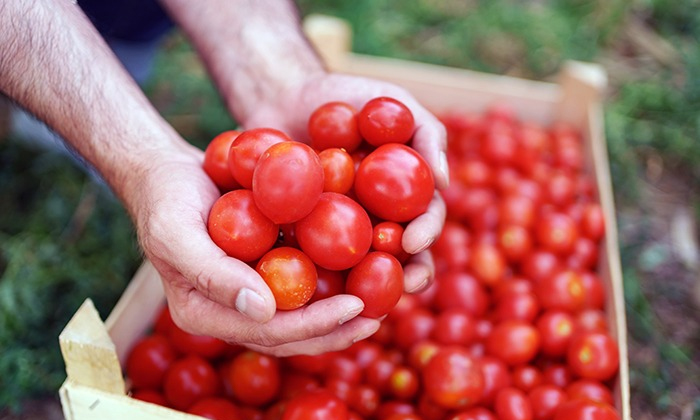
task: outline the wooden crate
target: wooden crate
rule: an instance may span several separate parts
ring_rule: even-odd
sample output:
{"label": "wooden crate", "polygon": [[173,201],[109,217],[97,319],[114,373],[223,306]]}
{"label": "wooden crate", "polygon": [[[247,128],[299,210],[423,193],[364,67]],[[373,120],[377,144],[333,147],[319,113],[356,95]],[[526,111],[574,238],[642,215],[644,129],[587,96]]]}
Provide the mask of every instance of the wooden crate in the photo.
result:
{"label": "wooden crate", "polygon": [[[615,213],[604,133],[602,97],[606,84],[606,75],[598,65],[570,61],[562,68],[557,83],[538,82],[408,61],[355,54],[350,52],[351,31],[343,21],[325,16],[310,16],[304,22],[305,30],[331,69],[347,73],[387,80],[406,88],[426,107],[436,113],[449,110],[480,111],[492,104],[503,102],[511,106],[521,119],[547,124],[556,121],[569,122],[582,132],[586,148],[586,169],[595,176],[599,197],[607,222],[605,239],[601,249],[600,274],[607,291],[606,309],[611,330],[619,345],[620,366],[614,389],[617,407],[623,420],[630,420],[628,363],[625,314]],[[59,392],[66,420],[111,419],[200,419],[194,416],[128,397],[122,371],[127,352],[148,329],[165,300],[159,275],[147,260],[140,269],[115,307],[104,323],[88,298],[58,337],[66,366],[67,378]]]}

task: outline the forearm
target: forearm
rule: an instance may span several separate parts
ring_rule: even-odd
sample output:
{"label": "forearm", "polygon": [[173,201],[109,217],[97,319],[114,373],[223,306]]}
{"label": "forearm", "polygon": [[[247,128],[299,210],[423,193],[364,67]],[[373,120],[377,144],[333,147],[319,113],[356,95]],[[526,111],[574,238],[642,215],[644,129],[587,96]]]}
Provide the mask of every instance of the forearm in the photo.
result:
{"label": "forearm", "polygon": [[138,175],[148,155],[171,147],[178,137],[162,119],[114,56],[105,43],[78,7],[65,0],[4,0],[0,5],[0,64],[0,90],[45,122],[72,145],[82,156],[97,168],[120,196],[126,198],[132,189],[129,183],[138,182]]}
{"label": "forearm", "polygon": [[163,5],[180,25],[198,50],[229,108],[238,122],[244,123],[260,105],[272,102],[288,89],[292,89],[307,80],[325,72],[323,64],[301,31],[295,4],[289,0],[239,0],[235,1],[215,0],[202,1],[193,6],[191,0],[161,0]]}

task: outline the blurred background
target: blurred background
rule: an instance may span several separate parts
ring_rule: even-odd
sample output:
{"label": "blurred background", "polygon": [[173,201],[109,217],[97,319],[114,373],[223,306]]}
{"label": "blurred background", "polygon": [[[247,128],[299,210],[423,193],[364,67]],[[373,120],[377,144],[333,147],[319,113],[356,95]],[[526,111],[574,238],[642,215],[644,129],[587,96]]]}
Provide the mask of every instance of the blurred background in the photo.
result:
{"label": "blurred background", "polygon": [[[322,13],[346,19],[354,30],[352,50],[365,54],[394,57],[550,82],[566,59],[600,63],[610,78],[605,105],[606,131],[617,210],[627,313],[633,418],[638,419],[700,419],[700,267],[698,246],[700,209],[700,0],[535,0],[527,2],[515,0],[357,0],[353,2],[299,0],[301,14]],[[71,158],[14,141],[8,133],[7,103],[0,108],[0,419],[62,418],[56,392],[66,376],[56,337],[85,298],[91,297],[105,318],[142,260],[130,220],[118,202]],[[203,148],[218,132],[235,127],[190,46],[179,33],[171,34],[159,54],[154,72],[144,89],[162,113],[189,141]]]}

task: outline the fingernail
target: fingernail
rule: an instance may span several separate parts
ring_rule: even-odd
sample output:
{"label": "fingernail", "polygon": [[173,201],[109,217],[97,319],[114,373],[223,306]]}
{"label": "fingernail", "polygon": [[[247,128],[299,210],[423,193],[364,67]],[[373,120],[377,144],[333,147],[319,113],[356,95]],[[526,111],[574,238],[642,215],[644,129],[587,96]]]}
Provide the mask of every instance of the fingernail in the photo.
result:
{"label": "fingernail", "polygon": [[365,307],[361,305],[353,308],[345,313],[339,320],[339,324],[341,325],[349,321],[354,318],[362,312],[364,308]]}
{"label": "fingernail", "polygon": [[441,151],[440,153],[439,160],[439,169],[442,173],[444,176],[446,181],[449,181],[449,169],[447,155],[445,151]]}
{"label": "fingernail", "polygon": [[259,294],[252,290],[247,288],[244,288],[239,291],[235,301],[235,308],[241,313],[258,322],[263,322],[267,321],[267,317],[265,301]]}
{"label": "fingernail", "polygon": [[364,331],[359,334],[353,339],[353,343],[363,340],[371,336],[375,333],[376,333],[379,328],[381,322],[377,322],[374,328]]}
{"label": "fingernail", "polygon": [[424,243],[415,249],[409,252],[411,254],[415,254],[424,251],[430,247],[435,242],[436,238],[434,237],[429,237]]}
{"label": "fingernail", "polygon": [[415,286],[408,290],[405,291],[408,293],[414,293],[421,290],[427,286],[429,279],[427,278],[425,278],[421,281]]}

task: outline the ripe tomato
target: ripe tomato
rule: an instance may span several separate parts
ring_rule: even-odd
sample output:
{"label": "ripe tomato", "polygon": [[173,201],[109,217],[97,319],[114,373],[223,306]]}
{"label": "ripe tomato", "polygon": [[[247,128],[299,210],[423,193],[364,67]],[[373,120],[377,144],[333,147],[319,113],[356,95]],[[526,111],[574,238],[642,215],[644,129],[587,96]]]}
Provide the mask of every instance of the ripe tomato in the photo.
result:
{"label": "ripe tomato", "polygon": [[261,155],[272,145],[281,142],[288,141],[292,141],[290,137],[284,133],[278,130],[270,128],[254,128],[242,132],[233,141],[229,150],[228,163],[231,173],[238,183],[244,188],[250,190],[253,183],[253,175],[255,167]]}
{"label": "ripe tomato", "polygon": [[619,414],[613,407],[607,404],[598,402],[579,399],[575,399],[562,403],[557,410],[553,420],[620,420]]}
{"label": "ripe tomato", "polygon": [[527,363],[535,357],[540,348],[540,338],[539,333],[533,325],[526,321],[514,320],[505,320],[495,325],[493,330],[487,340],[486,344],[488,353],[501,359],[511,366]]}
{"label": "ripe tomato", "polygon": [[206,147],[204,155],[203,168],[204,170],[221,191],[226,192],[240,187],[240,185],[235,179],[231,173],[228,162],[229,150],[234,140],[240,133],[240,131],[234,130],[230,130],[221,133],[213,138]]}
{"label": "ripe tomato", "polygon": [[224,372],[224,380],[233,397],[242,404],[259,407],[270,402],[278,395],[280,388],[280,371],[278,359],[248,349],[235,357]]}
{"label": "ripe tomato", "polygon": [[382,219],[397,222],[407,222],[424,213],[433,197],[435,189],[433,176],[430,168],[424,159],[413,149],[405,145],[392,143],[383,145],[373,151],[362,160],[355,176],[355,192],[359,201],[369,212]]}
{"label": "ripe tomato", "polygon": [[278,247],[267,252],[257,263],[256,270],[267,284],[275,298],[277,309],[284,310],[292,310],[301,307],[311,299],[316,289],[317,281],[317,274],[316,267],[310,258],[299,249],[291,247]]}
{"label": "ripe tomato", "polygon": [[200,400],[195,403],[189,408],[188,413],[196,415],[213,420],[238,420],[242,418],[238,408],[234,403],[227,399],[222,397],[208,397]]}
{"label": "ripe tomato", "polygon": [[448,308],[457,307],[465,308],[473,315],[478,317],[485,314],[490,304],[490,296],[487,292],[486,288],[473,276],[464,271],[451,271],[438,277],[435,282],[436,292],[434,300],[438,310],[444,310]]}
{"label": "ripe tomato", "polygon": [[229,349],[229,345],[225,342],[217,338],[208,336],[191,334],[185,331],[173,324],[169,330],[168,337],[173,346],[180,354],[189,355],[197,355],[205,358],[211,360],[215,359],[223,355]]}
{"label": "ripe tomato", "polygon": [[560,357],[565,355],[571,339],[574,333],[574,320],[570,313],[562,310],[554,309],[550,309],[541,314],[536,322],[536,326],[540,334],[541,340],[541,350],[544,355],[555,357]]}
{"label": "ripe tomato", "polygon": [[334,192],[342,194],[346,194],[352,187],[354,183],[355,167],[353,159],[344,149],[336,148],[323,149],[318,155],[324,172],[324,182],[323,191],[328,192]]}
{"label": "ripe tomato", "polygon": [[431,311],[424,307],[418,307],[413,309],[400,318],[395,321],[395,330],[394,345],[400,349],[407,349],[417,343],[430,337],[434,329],[436,320],[435,319],[436,315]]}
{"label": "ripe tomato", "polygon": [[437,273],[443,273],[452,270],[464,270],[467,266],[469,261],[470,249],[469,245],[470,239],[470,234],[466,227],[460,223],[452,220],[446,220],[440,235],[430,249],[433,256]]}
{"label": "ripe tomato", "polygon": [[532,323],[540,311],[540,304],[535,294],[529,291],[508,293],[499,298],[495,307],[495,316],[497,321],[512,319],[521,320]]}
{"label": "ripe tomato", "polygon": [[352,386],[348,394],[347,404],[349,409],[361,415],[361,418],[371,418],[378,408],[380,401],[380,395],[376,389],[366,384],[357,384],[359,385]]}
{"label": "ripe tomato", "polygon": [[517,225],[504,225],[498,230],[497,243],[504,257],[510,262],[516,262],[520,261],[529,254],[533,246],[533,241],[530,231],[525,227]]}
{"label": "ripe tomato", "polygon": [[168,407],[168,404],[165,398],[161,392],[153,389],[143,388],[145,389],[139,389],[132,392],[131,397],[139,400],[166,407]]}
{"label": "ripe tomato", "polygon": [[409,254],[402,248],[402,239],[404,228],[401,224],[395,222],[385,221],[376,224],[373,228],[372,244],[371,248],[376,251],[380,251],[389,253],[403,263],[408,258]]}
{"label": "ripe tomato", "polygon": [[500,283],[503,279],[507,269],[507,264],[503,255],[499,248],[493,245],[486,243],[479,243],[472,247],[469,264],[471,271],[481,283],[488,287],[494,287]]}
{"label": "ripe tomato", "polygon": [[130,379],[134,388],[149,388],[158,389],[162,385],[163,379],[168,369],[177,360],[177,353],[172,345],[165,336],[159,335],[153,335],[145,337],[138,341],[130,351],[129,355],[126,362],[126,374]]}
{"label": "ripe tomato", "polygon": [[486,408],[482,407],[474,407],[458,412],[451,417],[449,417],[449,420],[498,420],[494,414]]}
{"label": "ripe tomato", "polygon": [[536,293],[539,298],[541,304],[544,309],[559,309],[575,313],[584,308],[586,296],[582,278],[579,272],[572,270],[564,270],[555,274],[540,281],[536,287]]}
{"label": "ripe tomato", "polygon": [[558,255],[563,255],[568,254],[573,250],[578,234],[578,229],[573,219],[568,215],[564,213],[553,212],[542,215],[536,228],[536,237],[539,244],[544,248]]}
{"label": "ripe tomato", "polygon": [[448,346],[440,349],[430,360],[422,370],[422,376],[426,396],[435,403],[445,408],[452,409],[461,409],[475,405],[483,395],[484,387],[484,378],[481,368],[476,360],[461,346]]}
{"label": "ripe tomato", "polygon": [[511,386],[511,380],[509,372],[509,367],[501,360],[495,357],[489,356],[485,356],[480,359],[480,363],[484,379],[484,389],[482,397],[480,401],[480,405],[487,406],[491,406],[493,403],[498,392],[502,389]]}
{"label": "ripe tomato", "polygon": [[330,270],[344,270],[352,267],[361,261],[370,249],[372,238],[372,225],[368,214],[357,202],[342,194],[328,192],[322,194],[317,204],[309,214],[295,224],[295,231],[298,242],[301,248],[317,265]]}
{"label": "ripe tomato", "polygon": [[552,420],[559,406],[567,400],[567,396],[562,389],[553,385],[546,384],[535,387],[528,395],[529,400],[532,408],[534,420]]}
{"label": "ripe tomato", "polygon": [[401,400],[410,400],[416,395],[419,390],[420,384],[420,380],[418,372],[414,368],[403,365],[398,365],[391,374],[388,381],[388,391],[391,396]]}
{"label": "ripe tomato", "polygon": [[309,302],[310,303],[343,293],[345,288],[345,272],[341,271],[329,270],[318,266],[316,267],[317,277],[317,281],[316,288]]}
{"label": "ripe tomato", "polygon": [[617,345],[613,338],[609,334],[600,332],[590,332],[576,335],[572,339],[567,352],[567,362],[573,372],[583,378],[593,379],[603,381],[610,379],[616,374],[619,366],[619,357]]}
{"label": "ripe tomato", "polygon": [[495,412],[499,419],[500,420],[533,420],[533,413],[530,401],[524,392],[514,387],[509,387],[500,390],[497,394],[495,399],[494,406]]}
{"label": "ripe tomato", "polygon": [[336,101],[323,104],[314,111],[309,118],[308,123],[308,131],[310,139],[310,143],[313,148],[320,151],[331,148],[343,148],[349,153],[353,152],[362,142],[362,138],[358,129],[357,112],[355,108],[348,104],[343,102]]}
{"label": "ripe tomato", "polygon": [[511,377],[513,386],[527,393],[544,382],[544,378],[542,372],[536,367],[532,365],[521,365],[514,368],[511,373]]}
{"label": "ripe tomato", "polygon": [[199,356],[187,356],[174,362],[167,371],[164,380],[163,387],[164,395],[170,406],[179,410],[186,411],[197,401],[204,398],[214,396],[218,394],[220,387],[219,377],[213,366],[205,359]]}
{"label": "ripe tomato", "polygon": [[562,265],[557,256],[552,252],[542,249],[537,249],[523,259],[520,267],[523,275],[531,280],[536,284],[543,280],[542,279],[547,278],[559,271]]}
{"label": "ripe tomato", "polygon": [[467,345],[473,342],[476,336],[476,321],[466,308],[450,308],[440,312],[436,315],[435,324],[431,337],[439,344],[450,345]]}
{"label": "ripe tomato", "polygon": [[371,251],[361,261],[349,271],[346,281],[346,293],[357,296],[363,301],[365,306],[360,315],[367,317],[377,318],[387,314],[398,302],[403,291],[403,269],[400,262],[390,254],[383,252]]}
{"label": "ripe tomato", "polygon": [[277,224],[294,223],[310,213],[316,204],[324,188],[324,171],[318,154],[308,145],[297,142],[282,142],[273,145],[266,149],[260,157],[254,169],[252,184],[253,197],[260,211]]}
{"label": "ripe tomato", "polygon": [[347,404],[329,391],[323,389],[319,389],[301,394],[289,400],[286,404],[281,420],[348,420],[348,409]]}
{"label": "ripe tomato", "polygon": [[413,135],[415,127],[413,114],[403,103],[395,99],[387,97],[377,97],[367,102],[359,112],[357,117],[359,130],[361,135],[365,140],[369,144],[376,147],[389,143],[407,143]]}
{"label": "ripe tomato", "polygon": [[605,218],[601,206],[596,203],[590,203],[584,208],[581,223],[581,233],[585,236],[596,242],[600,240],[605,233]]}
{"label": "ripe tomato", "polygon": [[248,262],[256,260],[272,248],[279,236],[279,227],[261,212],[255,205],[252,192],[244,189],[239,189],[224,194],[215,202],[210,211],[208,221],[208,231],[211,238],[229,256]]}

